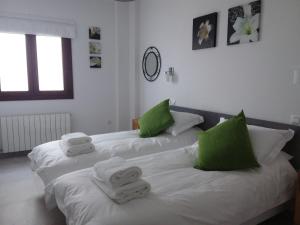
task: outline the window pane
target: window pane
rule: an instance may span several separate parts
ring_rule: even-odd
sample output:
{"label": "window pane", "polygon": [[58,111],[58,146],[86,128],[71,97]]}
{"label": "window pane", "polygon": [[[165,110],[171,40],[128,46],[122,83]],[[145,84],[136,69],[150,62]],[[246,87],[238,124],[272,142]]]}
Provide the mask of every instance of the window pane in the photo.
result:
{"label": "window pane", "polygon": [[26,46],[26,40],[25,35],[20,34],[16,34],[0,33],[0,60],[1,64],[0,69],[0,83],[2,92],[17,91],[28,91],[28,82],[27,69]]}
{"label": "window pane", "polygon": [[64,90],[63,74],[62,57],[62,45],[61,38],[59,37],[40,36],[36,36],[37,50],[38,71],[39,87],[39,91],[60,91]]}

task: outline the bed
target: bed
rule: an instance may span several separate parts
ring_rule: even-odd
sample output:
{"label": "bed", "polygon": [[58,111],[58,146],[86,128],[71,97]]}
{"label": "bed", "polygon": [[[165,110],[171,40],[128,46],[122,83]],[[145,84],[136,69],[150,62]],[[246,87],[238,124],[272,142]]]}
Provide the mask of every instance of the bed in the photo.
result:
{"label": "bed", "polygon": [[[273,216],[288,207],[289,201],[293,198],[297,176],[295,168],[299,168],[299,157],[297,157],[297,147],[300,141],[299,134],[299,127],[255,119],[247,119],[247,123],[255,125],[278,129],[293,129],[295,133],[294,139],[285,146],[284,150],[294,156],[291,164],[281,153],[271,164],[263,165],[258,169],[245,171],[221,172],[206,172],[194,169],[193,166],[196,155],[197,144],[183,148],[130,159],[142,168],[144,174],[143,178],[151,184],[152,188],[151,193],[145,198],[135,200],[123,205],[114,204],[91,180],[92,172],[91,168],[76,171],[60,177],[52,181],[46,188],[46,203],[50,209],[56,205],[64,214],[69,225],[97,225],[113,225],[117,224],[130,225],[166,225],[170,224],[191,225],[250,225],[257,224]],[[173,106],[171,109],[201,114],[206,117],[205,123],[200,126],[203,130],[207,129],[218,123],[221,116],[229,119],[230,115]]]}
{"label": "bed", "polygon": [[31,161],[31,169],[36,172],[42,180],[46,186],[52,180],[64,174],[93,166],[96,162],[108,159],[114,156],[119,156],[126,159],[143,155],[174,149],[193,144],[197,139],[197,135],[201,128],[194,127],[184,132],[177,136],[172,136],[171,134],[165,133],[153,138],[140,138],[137,130],[111,133],[91,136],[92,137],[92,141],[95,145],[96,151],[87,154],[83,154],[72,157],[67,157],[62,151],[59,146],[59,141],[55,141],[36,146],[28,156]]}
{"label": "bed", "polygon": [[153,190],[146,198],[135,200],[123,205],[114,204],[92,181],[92,168],[81,170],[62,176],[46,187],[47,202],[49,207],[53,206],[55,198],[59,208],[65,215],[69,225],[114,225],[118,224],[127,225],[172,225],[176,224],[185,225],[232,225],[245,224],[251,219],[274,207],[281,205],[292,197],[295,186],[297,174],[286,158],[280,156],[271,164],[255,170],[228,172],[205,172],[193,168],[193,164],[197,150],[197,145],[176,150],[130,159],[132,163],[141,167],[144,173],[143,178],[151,184]]}

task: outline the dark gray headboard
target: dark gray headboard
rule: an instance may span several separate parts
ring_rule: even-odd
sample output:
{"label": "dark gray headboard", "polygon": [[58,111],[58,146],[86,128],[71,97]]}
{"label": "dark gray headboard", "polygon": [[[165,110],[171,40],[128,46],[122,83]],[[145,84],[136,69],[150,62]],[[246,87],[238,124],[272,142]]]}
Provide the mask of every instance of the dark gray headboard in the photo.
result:
{"label": "dark gray headboard", "polygon": [[[293,165],[296,169],[300,169],[300,127],[292,125],[274,122],[256,119],[251,118],[247,118],[247,124],[255,125],[260,126],[276,129],[292,129],[295,131],[295,135],[293,139],[285,146],[284,151],[294,156],[293,160],[291,161]],[[216,125],[219,121],[220,117],[229,118],[233,116],[231,115],[201,110],[177,106],[171,106],[170,108],[175,111],[188,112],[201,115],[205,118],[205,122],[198,127],[203,128],[201,129],[206,130]]]}

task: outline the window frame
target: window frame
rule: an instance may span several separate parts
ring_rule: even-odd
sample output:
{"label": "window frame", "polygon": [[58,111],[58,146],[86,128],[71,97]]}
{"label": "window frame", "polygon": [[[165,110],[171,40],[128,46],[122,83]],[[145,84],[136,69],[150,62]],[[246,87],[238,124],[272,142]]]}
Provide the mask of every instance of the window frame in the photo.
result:
{"label": "window frame", "polygon": [[64,91],[40,91],[39,88],[38,73],[37,56],[36,35],[25,34],[26,46],[27,67],[28,85],[28,91],[19,91],[1,92],[1,82],[0,85],[0,101],[6,101],[29,100],[44,100],[67,99],[74,99],[73,82],[72,57],[71,38],[61,38],[62,42],[62,59],[63,71]]}

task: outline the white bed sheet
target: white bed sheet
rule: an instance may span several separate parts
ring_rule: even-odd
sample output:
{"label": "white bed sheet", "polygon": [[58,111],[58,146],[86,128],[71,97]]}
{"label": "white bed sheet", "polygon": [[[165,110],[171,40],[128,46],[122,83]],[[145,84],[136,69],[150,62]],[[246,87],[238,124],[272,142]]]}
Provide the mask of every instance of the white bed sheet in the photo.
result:
{"label": "white bed sheet", "polygon": [[119,205],[110,200],[91,180],[92,172],[91,168],[77,171],[63,176],[53,181],[46,189],[46,201],[50,207],[56,202],[61,211],[65,214],[69,225],[164,225],[239,225],[289,200],[293,195],[297,176],[296,172],[290,164],[284,157],[280,156],[270,165],[264,165],[259,169],[247,171],[217,172],[206,172],[192,168],[196,153],[196,146],[135,158],[130,160],[142,168],[144,174],[143,178],[151,184],[152,188],[151,192],[146,198],[134,200],[124,205]]}
{"label": "white bed sheet", "polygon": [[140,138],[137,131],[131,131],[119,132],[97,135],[92,136],[92,141],[95,145],[96,151],[86,154],[82,154],[77,156],[71,157],[66,156],[59,147],[59,141],[55,141],[36,146],[28,156],[31,160],[31,166],[34,172],[35,170],[44,183],[46,185],[54,179],[64,174],[93,166],[97,161],[105,160],[114,156],[119,156],[126,159],[143,155],[155,153],[168,150],[175,149],[193,144],[197,141],[197,136],[200,129],[198,128],[192,128],[187,131],[175,137],[169,134],[165,133],[153,138]]}

